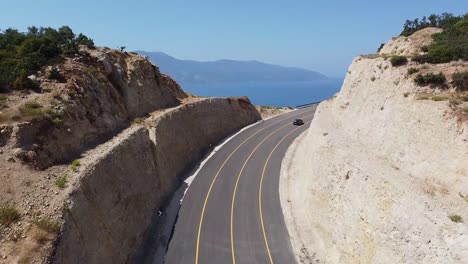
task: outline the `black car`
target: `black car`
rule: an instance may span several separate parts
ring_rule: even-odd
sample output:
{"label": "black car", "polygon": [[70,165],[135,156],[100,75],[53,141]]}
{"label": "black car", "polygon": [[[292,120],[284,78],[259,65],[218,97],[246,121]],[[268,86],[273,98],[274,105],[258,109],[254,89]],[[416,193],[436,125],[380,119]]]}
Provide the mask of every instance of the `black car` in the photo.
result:
{"label": "black car", "polygon": [[301,119],[295,119],[293,123],[293,125],[298,125],[299,126],[304,124],[303,120]]}

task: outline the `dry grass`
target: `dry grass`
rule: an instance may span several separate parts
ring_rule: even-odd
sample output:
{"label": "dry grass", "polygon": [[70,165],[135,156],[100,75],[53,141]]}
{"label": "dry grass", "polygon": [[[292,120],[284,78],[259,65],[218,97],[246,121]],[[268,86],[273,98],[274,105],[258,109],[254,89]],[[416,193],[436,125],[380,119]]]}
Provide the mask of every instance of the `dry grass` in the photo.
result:
{"label": "dry grass", "polygon": [[433,96],[430,98],[434,101],[445,101],[449,100],[449,97],[445,96],[441,96],[437,95],[438,96]]}
{"label": "dry grass", "polygon": [[42,116],[44,112],[42,105],[35,101],[29,101],[31,102],[27,102],[19,107],[19,110],[23,117],[42,117]]}
{"label": "dry grass", "polygon": [[59,222],[49,218],[41,218],[41,219],[34,221],[34,223],[38,228],[49,233],[57,233],[59,230],[60,232],[60,226]]}
{"label": "dry grass", "polygon": [[7,226],[15,222],[20,218],[20,214],[18,210],[13,206],[7,205],[2,205],[4,206],[0,206],[0,223],[1,225],[5,225]]}
{"label": "dry grass", "polygon": [[40,244],[44,244],[50,240],[51,240],[49,233],[43,230],[38,229],[36,230],[35,230],[33,234],[33,238]]}

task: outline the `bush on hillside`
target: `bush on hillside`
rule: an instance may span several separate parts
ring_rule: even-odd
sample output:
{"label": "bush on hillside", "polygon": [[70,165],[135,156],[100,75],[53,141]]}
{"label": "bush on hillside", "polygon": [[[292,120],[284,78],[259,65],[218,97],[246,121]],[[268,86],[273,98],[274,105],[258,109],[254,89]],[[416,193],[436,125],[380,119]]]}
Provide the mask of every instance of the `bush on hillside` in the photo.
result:
{"label": "bush on hillside", "polygon": [[415,32],[422,29],[429,27],[436,27],[446,29],[452,26],[464,17],[460,16],[455,16],[450,13],[444,13],[440,15],[432,14],[428,17],[424,16],[422,19],[417,18],[413,20],[406,20],[403,30],[400,35],[403,36],[410,36]]}
{"label": "bush on hillside", "polygon": [[436,74],[432,73],[427,73],[429,74],[423,74],[425,75],[419,74],[417,75],[414,80],[416,83],[417,84],[421,86],[432,85],[437,85],[439,86],[445,84],[446,80],[445,76],[441,73]]}
{"label": "bush on hillside", "polygon": [[53,67],[50,71],[48,75],[48,79],[52,80],[63,81],[64,77],[63,76],[60,72],[56,67]]}
{"label": "bush on hillside", "polygon": [[410,75],[411,75],[417,72],[419,72],[419,69],[415,68],[409,68],[407,72],[409,76]]}
{"label": "bush on hillside", "polygon": [[460,59],[464,60],[468,60],[468,13],[464,16],[456,17],[449,15],[445,15],[446,18],[440,20],[446,22],[438,22],[439,27],[444,28],[444,31],[433,35],[434,42],[423,49],[427,53],[422,55],[416,56],[413,60],[420,63],[444,63]]}
{"label": "bush on hillside", "polygon": [[453,85],[459,90],[464,91],[468,90],[468,71],[463,71],[465,72],[455,72],[452,76],[453,81]]}
{"label": "bush on hillside", "polygon": [[390,59],[391,64],[395,67],[407,64],[408,61],[406,57],[404,56],[392,56]]}

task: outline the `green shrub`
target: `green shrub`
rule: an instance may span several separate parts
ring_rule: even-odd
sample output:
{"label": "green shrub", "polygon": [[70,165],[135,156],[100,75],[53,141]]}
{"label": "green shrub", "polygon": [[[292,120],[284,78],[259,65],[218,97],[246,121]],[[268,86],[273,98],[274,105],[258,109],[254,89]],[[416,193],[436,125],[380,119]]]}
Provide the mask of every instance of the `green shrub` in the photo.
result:
{"label": "green shrub", "polygon": [[144,118],[135,118],[132,123],[135,124],[142,124],[144,122]]}
{"label": "green shrub", "polygon": [[413,20],[406,20],[405,25],[404,23],[404,28],[400,35],[403,36],[410,36],[415,32],[424,28],[431,27],[437,27],[446,29],[451,27],[464,17],[462,16],[455,16],[449,13],[444,13],[440,15],[432,14],[428,17],[424,17],[421,19],[417,18]]}
{"label": "green shrub", "polygon": [[407,64],[408,60],[405,56],[392,56],[390,59],[390,61],[392,65],[392,66],[396,67]]}
{"label": "green shrub", "polygon": [[65,187],[67,180],[67,175],[64,175],[64,176],[57,178],[55,182],[56,186],[62,189]]}
{"label": "green shrub", "polygon": [[31,90],[38,91],[40,88],[38,84],[32,80],[28,78],[29,77],[25,74],[21,74],[15,78],[11,86],[12,89],[17,90]]}
{"label": "green shrub", "polygon": [[433,35],[433,43],[427,46],[427,54],[416,56],[413,60],[420,63],[444,63],[460,59],[464,60],[468,60],[468,43],[467,39],[468,31],[468,15],[457,17],[452,16],[451,21],[446,23],[444,26],[439,26],[445,29],[444,31]]}
{"label": "green shrub", "polygon": [[462,72],[455,72],[452,76],[453,81],[453,85],[459,90],[464,91],[468,90],[468,71],[464,71]]}
{"label": "green shrub", "polygon": [[81,164],[79,160],[73,160],[71,166],[71,170],[76,173],[77,172],[79,171],[79,166],[81,166]]}
{"label": "green shrub", "polygon": [[3,205],[1,206],[0,207],[0,224],[6,226],[7,226],[15,222],[20,218],[20,214],[16,208],[12,206],[7,205]]}
{"label": "green shrub", "polygon": [[441,73],[436,74],[432,73],[427,73],[429,74],[423,74],[425,75],[419,74],[417,75],[414,80],[416,83],[417,84],[421,86],[432,85],[442,85],[444,84],[446,80],[445,76]]}
{"label": "green shrub", "polygon": [[376,77],[374,76],[373,77],[372,75],[371,80],[373,83],[376,79]]}
{"label": "green shrub", "polygon": [[81,164],[79,160],[77,159],[76,159],[72,161],[72,166],[78,167],[82,165]]}
{"label": "green shrub", "polygon": [[463,220],[461,216],[456,214],[453,214],[449,216],[450,220],[451,220],[456,223],[464,222],[463,221]]}
{"label": "green shrub", "polygon": [[417,72],[419,72],[419,69],[415,68],[411,67],[413,68],[409,68],[407,73],[409,74],[407,75],[411,75]]}
{"label": "green shrub", "polygon": [[76,36],[68,26],[64,26],[56,30],[50,27],[42,28],[32,27],[28,28],[28,32],[20,32],[15,29],[9,28],[0,32],[0,92],[4,92],[13,89],[19,90],[28,89],[36,90],[40,87],[34,82],[26,77],[35,73],[43,66],[58,62],[64,56],[72,55],[78,53],[78,45],[85,45],[91,48],[94,47],[93,41],[82,34]]}
{"label": "green shrub", "polygon": [[33,223],[39,228],[50,233],[57,233],[60,229],[60,224],[56,221],[52,219],[48,218],[42,218],[38,220],[33,221],[35,222]]}
{"label": "green shrub", "polygon": [[409,96],[410,93],[409,92],[405,92],[403,95],[405,98]]}
{"label": "green shrub", "polygon": [[49,73],[48,78],[48,79],[52,80],[63,81],[64,77],[63,76],[60,72],[56,67],[53,67]]}

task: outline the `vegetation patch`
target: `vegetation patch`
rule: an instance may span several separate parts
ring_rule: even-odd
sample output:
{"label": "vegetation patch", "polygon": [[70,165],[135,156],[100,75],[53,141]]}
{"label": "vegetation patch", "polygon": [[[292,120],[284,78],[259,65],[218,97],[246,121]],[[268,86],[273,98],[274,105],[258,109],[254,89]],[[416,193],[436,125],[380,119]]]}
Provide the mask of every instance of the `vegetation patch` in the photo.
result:
{"label": "vegetation patch", "polygon": [[77,159],[76,159],[72,161],[72,166],[76,166],[77,167],[81,166],[81,164],[79,160]]}
{"label": "vegetation patch", "polygon": [[67,175],[65,175],[56,179],[55,184],[56,186],[62,189],[66,187],[65,186],[68,180],[67,179]]}
{"label": "vegetation patch", "polygon": [[49,233],[43,230],[39,230],[41,229],[34,231],[33,237],[40,245],[44,244],[50,240],[49,235]]}
{"label": "vegetation patch", "polygon": [[445,76],[441,73],[436,74],[432,73],[427,73],[429,74],[423,74],[425,75],[419,74],[417,75],[414,80],[416,83],[417,84],[421,86],[432,85],[440,86],[444,84],[445,84],[446,80]]}
{"label": "vegetation patch", "polygon": [[451,214],[453,215],[449,215],[449,219],[456,223],[464,222],[463,221],[463,220],[461,216],[457,214]]}
{"label": "vegetation patch", "polygon": [[371,80],[373,83],[376,79],[376,77],[374,76],[373,77],[372,75]]}
{"label": "vegetation patch", "polygon": [[407,73],[409,74],[407,75],[411,75],[415,73],[419,72],[419,69],[411,67],[412,68],[409,68]]}
{"label": "vegetation patch", "polygon": [[409,92],[405,92],[403,95],[405,98],[409,96],[410,93]]}
{"label": "vegetation patch", "polygon": [[468,71],[464,71],[462,72],[455,72],[452,76],[453,84],[458,90],[463,91],[467,91],[468,89]]}
{"label": "vegetation patch", "polygon": [[392,66],[396,67],[400,66],[405,65],[407,64],[408,60],[405,56],[392,56],[390,59],[390,63],[391,61]]}
{"label": "vegetation patch", "polygon": [[39,228],[49,233],[57,233],[59,230],[60,232],[60,224],[56,221],[52,219],[48,218],[42,218],[33,222]]}
{"label": "vegetation patch", "polygon": [[135,118],[132,123],[135,124],[142,124],[144,122],[144,118]]}
{"label": "vegetation patch", "polygon": [[33,26],[28,28],[28,32],[19,32],[18,30],[10,28],[0,32],[0,92],[6,92],[11,89],[21,90],[26,89],[36,90],[40,87],[35,82],[27,77],[36,73],[43,66],[57,63],[63,56],[72,56],[78,53],[78,45],[85,45],[90,48],[94,48],[94,44],[93,40],[82,34],[76,35],[69,26],[63,26],[56,30],[50,27],[40,28]]}
{"label": "vegetation patch", "polygon": [[53,67],[50,71],[48,75],[48,79],[52,80],[56,80],[60,82],[64,81],[64,77],[58,69],[57,67]]}
{"label": "vegetation patch", "polygon": [[25,117],[42,117],[44,114],[44,110],[42,106],[42,105],[35,101],[29,101],[31,102],[27,102],[18,108],[22,116]]}
{"label": "vegetation patch", "polygon": [[79,171],[79,168],[81,165],[80,161],[77,159],[76,159],[72,161],[71,166],[72,171],[76,173],[77,172]]}
{"label": "vegetation patch", "polygon": [[5,226],[9,226],[11,224],[15,222],[20,218],[20,214],[17,209],[13,206],[7,205],[4,205],[0,206],[0,224]]}
{"label": "vegetation patch", "polygon": [[401,35],[404,36],[408,36],[421,29],[428,27],[438,27],[444,29],[444,31],[433,35],[433,43],[422,49],[428,53],[416,56],[413,60],[420,63],[444,63],[461,59],[466,61],[468,58],[468,43],[467,39],[468,29],[468,14],[461,16],[454,16],[453,14],[445,13],[439,16],[433,14],[427,18],[425,17],[411,21],[407,20]]}
{"label": "vegetation patch", "polygon": [[445,101],[450,99],[446,96],[434,96],[430,98],[434,101]]}

